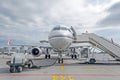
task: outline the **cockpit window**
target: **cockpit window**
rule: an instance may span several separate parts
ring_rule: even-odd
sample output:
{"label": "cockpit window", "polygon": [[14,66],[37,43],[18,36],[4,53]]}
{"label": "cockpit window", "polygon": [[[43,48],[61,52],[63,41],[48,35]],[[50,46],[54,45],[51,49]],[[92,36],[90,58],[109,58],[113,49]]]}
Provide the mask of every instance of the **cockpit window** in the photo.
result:
{"label": "cockpit window", "polygon": [[52,29],[55,30],[66,30],[67,32],[67,30],[71,32],[72,31],[68,28],[64,27],[56,27]]}
{"label": "cockpit window", "polygon": [[64,27],[60,27],[60,30],[68,30],[68,29]]}
{"label": "cockpit window", "polygon": [[60,27],[56,27],[54,28],[52,29],[54,30],[60,30]]}
{"label": "cockpit window", "polygon": [[64,27],[60,27],[60,30],[65,30],[70,32],[72,31],[68,28]]}

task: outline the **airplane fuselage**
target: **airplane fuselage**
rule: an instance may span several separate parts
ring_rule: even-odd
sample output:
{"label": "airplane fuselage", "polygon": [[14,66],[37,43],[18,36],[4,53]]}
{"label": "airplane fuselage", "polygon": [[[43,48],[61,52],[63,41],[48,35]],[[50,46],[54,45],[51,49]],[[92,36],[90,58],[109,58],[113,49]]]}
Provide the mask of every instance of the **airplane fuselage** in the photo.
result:
{"label": "airplane fuselage", "polygon": [[70,28],[65,27],[67,26],[62,26],[60,25],[54,28],[53,29],[50,34],[48,39],[49,41],[49,42],[53,48],[59,51],[65,51],[71,44],[73,40],[74,39],[73,34]]}

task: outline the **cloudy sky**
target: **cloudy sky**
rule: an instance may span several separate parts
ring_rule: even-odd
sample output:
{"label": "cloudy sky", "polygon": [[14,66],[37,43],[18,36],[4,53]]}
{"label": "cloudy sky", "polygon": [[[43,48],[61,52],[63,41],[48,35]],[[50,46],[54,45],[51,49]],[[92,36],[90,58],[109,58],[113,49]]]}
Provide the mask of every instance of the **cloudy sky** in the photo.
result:
{"label": "cloudy sky", "polygon": [[43,40],[48,38],[47,37],[50,31],[55,25],[62,24],[67,26],[71,26],[72,25],[75,29],[78,35],[79,34],[86,32],[86,30],[90,33],[95,33],[108,39],[113,38],[114,42],[120,43],[120,0],[0,0],[0,46],[8,45],[7,44],[7,40],[10,39],[12,40],[12,44],[25,44],[38,43],[39,40]]}

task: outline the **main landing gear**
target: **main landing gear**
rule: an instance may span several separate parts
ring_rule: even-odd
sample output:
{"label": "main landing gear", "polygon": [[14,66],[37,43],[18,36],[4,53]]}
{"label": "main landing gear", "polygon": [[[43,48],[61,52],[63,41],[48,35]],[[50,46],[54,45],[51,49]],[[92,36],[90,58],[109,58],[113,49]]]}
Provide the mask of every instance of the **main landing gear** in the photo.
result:
{"label": "main landing gear", "polygon": [[46,54],[45,57],[45,59],[50,59],[51,58],[50,54]]}
{"label": "main landing gear", "polygon": [[75,48],[72,48],[71,51],[72,52],[71,57],[73,59],[77,59],[77,53]]}
{"label": "main landing gear", "polygon": [[77,59],[77,55],[73,54],[75,55],[71,55],[72,60],[73,58],[76,59]]}
{"label": "main landing gear", "polygon": [[46,50],[45,59],[50,59],[51,57],[49,53],[49,49],[47,48]]}

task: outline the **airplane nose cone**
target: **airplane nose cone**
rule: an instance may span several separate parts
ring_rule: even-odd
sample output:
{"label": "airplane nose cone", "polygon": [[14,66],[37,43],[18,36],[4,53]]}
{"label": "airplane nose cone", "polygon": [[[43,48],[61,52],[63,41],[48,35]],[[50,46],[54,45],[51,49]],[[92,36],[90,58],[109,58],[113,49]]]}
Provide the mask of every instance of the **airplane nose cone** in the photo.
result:
{"label": "airplane nose cone", "polygon": [[49,42],[53,48],[54,48],[60,51],[64,51],[69,47],[73,40],[73,38],[72,34],[68,31],[55,31],[51,32],[51,33],[49,37]]}
{"label": "airplane nose cone", "polygon": [[57,37],[55,38],[51,38],[49,41],[53,48],[54,48],[60,51],[64,51],[71,45],[72,41],[72,39],[67,37]]}

